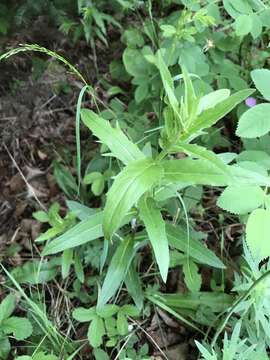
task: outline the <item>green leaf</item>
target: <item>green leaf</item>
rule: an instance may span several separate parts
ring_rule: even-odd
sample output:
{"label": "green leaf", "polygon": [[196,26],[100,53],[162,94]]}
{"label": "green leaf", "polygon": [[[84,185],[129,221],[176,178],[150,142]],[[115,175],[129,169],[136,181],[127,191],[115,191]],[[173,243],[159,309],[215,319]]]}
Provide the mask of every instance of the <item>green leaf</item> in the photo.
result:
{"label": "green leaf", "polygon": [[269,239],[270,229],[270,211],[263,209],[255,209],[250,215],[247,222],[246,229],[246,241],[249,249],[253,257],[257,260],[261,260],[269,256],[270,256],[270,243]]}
{"label": "green leaf", "polygon": [[198,114],[199,114],[206,110],[214,107],[219,103],[227,99],[230,95],[230,90],[228,89],[219,89],[203,96],[200,100],[198,110]]}
{"label": "green leaf", "polygon": [[235,28],[237,37],[238,36],[244,36],[248,34],[251,31],[252,27],[252,20],[251,16],[243,14],[239,16],[238,16],[235,22]]}
{"label": "green leaf", "polygon": [[197,326],[187,319],[181,315],[173,309],[168,306],[162,300],[162,295],[160,296],[155,293],[154,295],[150,294],[151,295],[146,295],[146,298],[159,307],[175,317],[177,319],[199,332],[201,332],[201,331]]}
{"label": "green leaf", "polygon": [[135,254],[134,243],[133,239],[130,236],[121,242],[113,256],[105,277],[104,281],[98,300],[98,308],[103,307],[114,295],[124,279],[126,275],[129,268],[131,262]]}
{"label": "green leaf", "polygon": [[236,9],[233,5],[233,1],[236,2],[233,0],[223,0],[223,4],[224,8],[229,15],[233,18],[236,18],[241,14],[242,10],[241,12],[242,8],[239,13],[239,9]]}
{"label": "green leaf", "polygon": [[230,166],[230,170],[233,177],[233,181],[228,185],[251,185],[266,186],[270,186],[270,181],[269,177],[267,177],[261,174],[261,172],[257,172],[249,170],[246,168],[236,165],[232,165],[234,166]]}
{"label": "green leaf", "polygon": [[73,250],[69,249],[63,252],[62,259],[61,268],[63,280],[64,279],[69,275],[70,268],[73,262]]}
{"label": "green leaf", "polygon": [[96,180],[101,179],[99,178],[103,177],[102,173],[95,171],[90,173],[89,173],[85,175],[83,179],[83,183],[87,185],[90,184],[91,184]]}
{"label": "green leaf", "polygon": [[39,284],[43,284],[50,281],[55,278],[59,271],[60,259],[54,258],[49,261],[33,260],[26,262],[20,267],[15,267],[11,272],[11,274],[18,283]]}
{"label": "green leaf", "polygon": [[117,315],[117,327],[118,333],[122,336],[126,335],[128,332],[128,322],[126,317],[120,310]]}
{"label": "green leaf", "polygon": [[147,96],[149,91],[149,87],[148,83],[142,83],[136,88],[135,93],[135,101],[138,103],[142,102]]}
{"label": "green leaf", "polygon": [[144,39],[141,33],[140,29],[134,27],[126,30],[124,32],[122,36],[123,39],[126,44],[131,47],[137,47],[135,46],[142,47],[144,44]]}
{"label": "green leaf", "polygon": [[13,334],[16,340],[23,340],[27,338],[31,335],[33,330],[32,326],[30,322],[27,318],[22,318],[14,316],[4,320],[1,325],[1,330],[6,334]]}
{"label": "green leaf", "polygon": [[246,150],[244,151],[243,151],[238,155],[236,159],[238,164],[240,164],[248,162],[252,162],[256,165],[262,167],[266,170],[270,170],[270,156],[266,151],[258,150]]}
{"label": "green leaf", "polygon": [[198,104],[193,85],[190,77],[189,74],[184,66],[182,64],[182,73],[184,81],[185,87],[185,103],[187,111],[187,114],[192,117],[193,113],[195,115],[197,111]]}
{"label": "green leaf", "polygon": [[144,58],[141,50],[136,49],[126,48],[123,54],[123,62],[128,73],[135,77],[139,77],[140,76],[146,78],[147,76],[147,70],[149,66],[147,62]]}
{"label": "green leaf", "polygon": [[194,262],[189,260],[190,259],[185,259],[183,265],[184,279],[186,284],[188,288],[191,292],[199,292],[200,289],[202,284],[202,280],[201,276],[198,272],[198,267]]}
{"label": "green leaf", "polygon": [[101,178],[95,180],[92,184],[91,189],[94,195],[96,196],[100,196],[102,193],[104,189],[105,183],[103,175],[102,177],[99,177]]}
{"label": "green leaf", "polygon": [[75,178],[73,176],[70,170],[65,167],[61,164],[55,161],[53,162],[54,172],[54,176],[57,182],[60,187],[69,197],[73,197],[78,191],[78,189]]}
{"label": "green leaf", "polygon": [[157,50],[157,58],[155,64],[158,67],[162,81],[166,94],[168,97],[169,102],[174,112],[179,119],[181,119],[181,116],[179,110],[179,104],[174,92],[174,86],[173,79],[167,66],[165,62],[164,61],[161,50]]}
{"label": "green leaf", "polygon": [[11,346],[8,338],[6,337],[2,337],[4,338],[0,338],[0,358],[6,360],[8,357],[8,355],[11,349]]}
{"label": "green leaf", "polygon": [[107,199],[104,211],[103,226],[104,234],[106,239],[110,239],[115,231],[117,230],[126,214],[145,192],[151,189],[153,185],[159,183],[163,172],[161,166],[150,159],[145,159],[132,162],[124,168],[120,174],[116,177],[114,182],[107,195]]}
{"label": "green leaf", "polygon": [[14,310],[15,310],[16,304],[16,297],[12,294],[10,294],[4,298],[0,305],[0,323],[4,320],[10,317]]}
{"label": "green leaf", "polygon": [[99,213],[92,215],[87,219],[82,221],[66,232],[62,235],[53,240],[47,245],[45,247],[42,253],[43,256],[53,254],[69,249],[73,248],[91,241],[103,236],[102,227],[102,223],[103,213],[99,211]]}
{"label": "green leaf", "polygon": [[163,32],[162,34],[164,38],[168,37],[171,37],[175,35],[177,30],[174,26],[165,24],[163,25],[160,26],[160,27]]}
{"label": "green leaf", "polygon": [[256,69],[252,71],[251,72],[251,76],[254,83],[256,87],[260,92],[266,100],[270,101],[270,70],[266,69]]}
{"label": "green leaf", "polygon": [[75,252],[74,259],[74,267],[76,276],[78,280],[82,283],[84,283],[84,278],[85,280],[83,266],[82,262],[82,258],[79,256],[77,252]]}
{"label": "green leaf", "polygon": [[107,332],[107,336],[109,337],[113,337],[117,335],[116,322],[116,321],[115,317],[110,317],[106,319],[105,320],[105,327]]}
{"label": "green leaf", "polygon": [[270,109],[270,104],[263,103],[255,106],[246,111],[241,117],[239,121],[236,133],[239,136],[245,138],[253,138],[262,136],[266,134],[270,131],[270,121],[269,117]]}
{"label": "green leaf", "polygon": [[246,214],[261,206],[264,201],[264,191],[258,186],[230,186],[225,189],[221,195],[218,200],[217,205],[223,209],[232,213],[241,215],[242,214]]}
{"label": "green leaf", "polygon": [[32,360],[58,360],[58,359],[55,355],[51,354],[47,354],[43,352],[39,352],[37,353],[33,356]]}
{"label": "green leaf", "polygon": [[144,197],[139,203],[140,216],[143,221],[145,225],[148,236],[154,252],[155,256],[160,272],[162,278],[164,282],[166,282],[168,273],[169,265],[169,250],[168,241],[165,229],[165,223],[159,210],[153,198],[148,197]]}
{"label": "green leaf", "polygon": [[200,353],[203,357],[202,359],[207,360],[205,359],[213,360],[217,360],[217,356],[214,349],[211,349],[211,351],[205,347],[197,341],[195,339],[195,343]]}
{"label": "green leaf", "polygon": [[156,294],[155,298],[158,299],[168,306],[172,307],[176,309],[186,309],[195,310],[202,306],[206,306],[211,308],[214,313],[219,313],[227,310],[232,304],[234,300],[234,297],[225,293],[219,292],[201,292],[197,293],[191,293],[183,294],[179,293],[167,294]]}
{"label": "green leaf", "polygon": [[99,348],[95,348],[94,351],[95,360],[110,360],[109,357],[105,351]]}
{"label": "green leaf", "polygon": [[226,174],[221,170],[207,161],[205,160],[195,160],[187,158],[180,160],[168,160],[161,162],[164,169],[164,181],[167,183],[177,183],[186,185],[204,185],[221,186],[225,186],[229,184],[232,180],[232,176],[230,174]]}
{"label": "green leaf", "polygon": [[121,307],[121,312],[126,315],[128,316],[137,317],[140,315],[140,311],[136,306],[128,304],[126,304]]}
{"label": "green leaf", "polygon": [[187,140],[191,135],[195,134],[204,129],[210,127],[216,123],[217,121],[221,119],[239,104],[243,101],[254,92],[254,89],[246,89],[238,92],[232,95],[225,100],[219,103],[213,108],[208,109],[201,113],[197,118],[195,122],[193,122],[191,126],[186,133],[181,136],[181,140]]}
{"label": "green leaf", "polygon": [[32,215],[34,218],[40,222],[45,223],[49,222],[49,218],[47,213],[44,211],[37,211],[33,213],[32,214]]}
{"label": "green leaf", "polygon": [[69,209],[74,215],[81,220],[85,220],[89,218],[92,215],[96,214],[98,209],[96,209],[90,208],[76,201],[68,200],[66,202]]}
{"label": "green leaf", "polygon": [[250,171],[261,174],[262,176],[267,177],[268,175],[268,173],[264,165],[264,164],[259,163],[259,164],[254,160],[250,160],[252,161],[246,160],[248,161],[242,161],[238,162],[238,166],[240,166],[240,167],[248,170],[249,171]]}
{"label": "green leaf", "polygon": [[135,268],[134,264],[131,264],[126,275],[125,280],[125,284],[127,288],[128,292],[128,293],[132,298],[138,309],[141,310],[143,307],[143,298],[144,298],[140,280],[139,276]]}
{"label": "green leaf", "polygon": [[117,305],[113,304],[107,304],[109,305],[105,305],[101,307],[98,307],[97,310],[97,315],[105,319],[110,317],[114,315],[118,312],[119,308]]}
{"label": "green leaf", "polygon": [[252,21],[252,27],[250,32],[251,32],[253,39],[257,39],[261,34],[263,29],[263,25],[261,20],[259,16],[255,13],[254,12],[251,16],[250,14]]}
{"label": "green leaf", "polygon": [[195,144],[191,144],[181,143],[181,144],[173,146],[170,150],[170,151],[175,152],[184,152],[190,156],[196,158],[209,161],[212,165],[214,165],[223,172],[229,174],[229,170],[228,168],[222,160],[213,152],[201,146]]}
{"label": "green leaf", "polygon": [[189,240],[188,242],[188,237],[187,232],[183,230],[180,226],[175,226],[171,224],[166,224],[166,230],[168,239],[170,246],[175,248],[186,254],[189,253],[190,257],[199,263],[206,264],[212,267],[219,268],[225,268],[224,264],[221,261],[215,254],[215,253],[210,250],[199,241],[200,240],[195,239],[191,232]]}
{"label": "green leaf", "polygon": [[81,112],[82,120],[87,127],[92,131],[94,135],[100,139],[103,144],[106,144],[114,156],[120,160],[125,164],[127,164],[132,161],[145,158],[144,154],[141,152],[137,146],[129,140],[119,127],[115,128],[112,127],[109,122],[105,120],[90,110],[84,109]]}
{"label": "green leaf", "polygon": [[88,340],[91,346],[95,348],[99,347],[102,343],[103,337],[104,336],[106,332],[105,331],[104,323],[103,319],[98,316],[95,316],[90,325],[88,331],[88,335],[87,333]]}
{"label": "green leaf", "polygon": [[14,360],[58,360],[58,359],[55,355],[49,354],[47,354],[43,352],[37,352],[39,353],[35,353],[35,355],[33,357],[29,356],[22,356],[16,357],[16,359]]}
{"label": "green leaf", "polygon": [[96,315],[96,311],[95,307],[92,307],[88,309],[82,308],[84,307],[80,307],[75,309],[74,308],[72,315],[74,319],[80,322],[87,322],[92,321],[95,317]]}
{"label": "green leaf", "polygon": [[164,177],[163,179],[165,183],[175,183],[182,187],[190,185],[208,185],[217,186],[240,185],[249,185],[270,186],[270,182],[269,178],[254,171],[250,171],[241,167],[236,165],[228,166],[229,174],[224,173],[216,167],[204,160],[195,160],[186,158],[181,160],[171,160],[163,161],[162,163],[164,170]]}

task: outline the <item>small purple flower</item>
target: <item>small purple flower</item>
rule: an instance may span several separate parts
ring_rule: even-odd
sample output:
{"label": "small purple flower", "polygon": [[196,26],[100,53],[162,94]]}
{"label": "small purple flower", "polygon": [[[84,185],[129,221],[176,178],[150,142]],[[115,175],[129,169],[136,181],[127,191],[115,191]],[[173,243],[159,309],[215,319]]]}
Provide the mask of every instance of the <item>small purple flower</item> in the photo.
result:
{"label": "small purple flower", "polygon": [[245,101],[245,103],[248,107],[252,108],[253,107],[257,104],[257,100],[253,97],[248,97]]}

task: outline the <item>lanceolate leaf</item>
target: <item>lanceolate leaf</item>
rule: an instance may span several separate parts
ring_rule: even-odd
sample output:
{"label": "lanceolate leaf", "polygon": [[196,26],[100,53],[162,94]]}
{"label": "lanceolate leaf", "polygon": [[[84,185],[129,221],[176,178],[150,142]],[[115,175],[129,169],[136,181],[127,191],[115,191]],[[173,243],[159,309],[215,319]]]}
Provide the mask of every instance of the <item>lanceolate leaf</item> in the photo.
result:
{"label": "lanceolate leaf", "polygon": [[248,169],[241,166],[235,165],[231,166],[230,167],[230,171],[232,175],[233,179],[231,183],[231,185],[239,185],[237,186],[244,185],[251,185],[266,186],[270,186],[270,181],[269,177],[267,177],[258,172],[253,171],[249,170]]}
{"label": "lanceolate leaf", "polygon": [[200,100],[198,108],[198,113],[200,114],[201,112],[214,107],[219,103],[223,101],[229,97],[230,95],[230,90],[228,89],[219,89],[219,90],[212,92],[202,97]]}
{"label": "lanceolate leaf", "polygon": [[190,116],[194,114],[195,116],[197,109],[198,103],[196,97],[193,85],[190,77],[185,67],[183,66],[182,65],[182,70],[185,87],[185,103],[187,107],[187,111],[189,115]]}
{"label": "lanceolate leaf", "polygon": [[201,288],[202,282],[201,274],[198,273],[198,267],[194,262],[189,260],[190,259],[185,259],[183,266],[184,279],[186,284],[188,288],[191,292],[199,292],[200,288]]}
{"label": "lanceolate leaf", "polygon": [[156,294],[155,297],[156,299],[161,301],[168,306],[177,309],[187,309],[196,310],[200,306],[205,306],[210,307],[216,313],[220,312],[225,311],[231,306],[234,300],[234,297],[225,293],[217,292],[201,292],[197,293],[193,293],[183,294],[179,293],[169,294]]}
{"label": "lanceolate leaf", "polygon": [[96,114],[91,110],[83,109],[81,112],[82,120],[87,127],[92,131],[95,136],[99,138],[102,143],[106,144],[114,156],[119,159],[125,164],[127,164],[131,161],[145,158],[144,154],[143,154],[135,144],[130,141],[120,128],[113,128],[108,121],[105,120],[101,117]]}
{"label": "lanceolate leaf", "polygon": [[143,298],[144,298],[142,289],[139,276],[137,272],[136,271],[134,264],[131,264],[125,278],[125,283],[129,294],[132,298],[137,307],[137,308],[141,310],[143,306]]}
{"label": "lanceolate leaf", "polygon": [[90,208],[78,202],[70,200],[67,200],[66,202],[69,209],[72,213],[76,215],[80,220],[84,220],[88,219],[91,215],[93,215],[97,213],[98,209]]}
{"label": "lanceolate leaf", "polygon": [[98,303],[97,307],[102,307],[113,297],[126,276],[128,270],[136,251],[134,247],[134,241],[132,237],[128,237],[119,245],[111,261],[98,299]]}
{"label": "lanceolate leaf", "polygon": [[173,79],[168,68],[163,59],[160,49],[157,53],[157,59],[156,63],[155,63],[159,70],[163,85],[170,104],[176,116],[177,116],[180,120],[181,116],[179,112],[179,104],[174,92],[174,88]]}
{"label": "lanceolate leaf", "polygon": [[215,124],[219,120],[229,113],[233,108],[244,100],[255,91],[252,89],[246,89],[238,92],[232,95],[223,101],[219,103],[214,107],[206,110],[199,115],[194,123],[190,127],[185,134],[182,135],[181,140],[185,140],[196,133]]}
{"label": "lanceolate leaf", "polygon": [[131,208],[146,191],[150,190],[153,185],[159,183],[163,173],[163,170],[161,166],[150,159],[144,159],[132,162],[124,168],[124,170],[116,177],[114,182],[107,195],[107,199],[104,211],[103,226],[105,238],[110,239],[113,234],[119,227],[124,217]]}
{"label": "lanceolate leaf", "polygon": [[257,172],[248,170],[236,165],[228,166],[227,164],[228,173],[223,172],[215,166],[204,160],[195,160],[187,158],[180,160],[173,160],[163,161],[162,163],[164,170],[164,179],[165,183],[169,183],[169,182],[181,185],[208,185],[217,186],[240,185],[247,185],[270,186],[270,180],[268,177],[264,176]]}
{"label": "lanceolate leaf", "polygon": [[65,250],[70,249],[96,239],[103,236],[102,223],[103,213],[99,211],[99,213],[92,215],[86,220],[81,221],[81,222],[72,228],[62,235],[55,239],[50,242],[44,249],[42,253],[43,256],[57,253]]}
{"label": "lanceolate leaf", "polygon": [[186,231],[179,226],[175,226],[167,223],[166,226],[166,231],[169,243],[170,246],[175,248],[186,254],[188,253],[191,259],[194,259],[197,263],[201,263],[206,264],[212,267],[219,268],[225,268],[224,264],[221,261],[215,254],[215,253],[210,250],[205,246],[198,240],[193,237],[191,232],[189,239]]}
{"label": "lanceolate leaf", "polygon": [[153,198],[147,197],[143,197],[139,204],[140,216],[143,221],[145,225],[148,236],[154,251],[155,256],[160,272],[162,278],[164,282],[166,282],[168,273],[169,265],[169,250],[168,241],[165,229],[165,223],[159,210]]}
{"label": "lanceolate leaf", "polygon": [[207,161],[205,160],[195,160],[187,158],[180,160],[173,160],[163,161],[162,163],[164,170],[164,179],[166,183],[180,183],[190,185],[200,185],[225,186],[229,184],[232,180],[230,173],[226,174],[221,170]]}
{"label": "lanceolate leaf", "polygon": [[183,143],[174,146],[169,150],[175,153],[176,152],[184,152],[192,157],[209,161],[210,163],[218,168],[223,172],[229,174],[229,170],[228,168],[222,160],[213,152],[201,146],[194,144],[187,144]]}

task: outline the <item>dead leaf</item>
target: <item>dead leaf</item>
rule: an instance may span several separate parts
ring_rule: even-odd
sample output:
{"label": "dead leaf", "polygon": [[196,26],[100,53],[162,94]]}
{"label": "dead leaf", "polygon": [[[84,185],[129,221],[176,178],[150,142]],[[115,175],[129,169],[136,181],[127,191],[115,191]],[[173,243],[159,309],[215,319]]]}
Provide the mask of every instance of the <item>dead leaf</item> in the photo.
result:
{"label": "dead leaf", "polygon": [[29,182],[33,179],[37,177],[43,176],[44,175],[44,171],[41,171],[41,170],[37,168],[33,168],[29,166],[27,166],[25,167],[26,173],[26,178]]}
{"label": "dead leaf", "polygon": [[157,307],[157,311],[160,316],[166,325],[173,328],[179,328],[179,324],[175,321],[169,316],[161,309]]}
{"label": "dead leaf", "polygon": [[188,345],[187,343],[183,343],[170,347],[166,352],[166,354],[170,360],[187,360],[188,358]]}
{"label": "dead leaf", "polygon": [[20,173],[16,173],[10,180],[7,184],[9,187],[11,192],[14,193],[19,193],[23,191],[25,187],[25,185],[24,181],[21,176]]}
{"label": "dead leaf", "polygon": [[48,156],[47,155],[47,154],[39,150],[38,149],[37,153],[40,159],[42,160],[46,160]]}

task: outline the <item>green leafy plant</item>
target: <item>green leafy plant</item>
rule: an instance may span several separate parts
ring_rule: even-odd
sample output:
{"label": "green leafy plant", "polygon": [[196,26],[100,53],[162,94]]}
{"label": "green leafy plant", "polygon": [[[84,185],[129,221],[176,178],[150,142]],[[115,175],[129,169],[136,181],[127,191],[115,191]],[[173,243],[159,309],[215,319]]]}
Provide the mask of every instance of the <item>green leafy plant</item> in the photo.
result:
{"label": "green leafy plant", "polygon": [[113,347],[117,344],[119,336],[126,336],[129,332],[129,327],[127,318],[128,316],[137,317],[140,313],[136,307],[132,305],[127,304],[120,307],[116,305],[109,304],[99,308],[93,307],[88,309],[82,308],[78,308],[73,311],[73,316],[77,321],[82,322],[91,322],[88,331],[88,339],[90,344],[95,348],[100,347],[103,342],[103,337],[105,336],[108,338],[106,342],[106,347]]}
{"label": "green leafy plant", "polygon": [[[71,301],[77,304],[73,312],[74,320],[88,323],[87,339],[97,360],[107,360],[117,352],[116,359],[147,359],[149,350],[135,334],[133,319],[142,313],[146,322],[153,305],[170,314],[197,334],[205,335],[205,342],[195,341],[203,359],[266,359],[269,346],[269,243],[270,204],[268,191],[270,163],[269,90],[270,73],[268,69],[269,5],[266,1],[244,0],[203,1],[185,0],[149,1],[145,2],[116,0],[111,2],[86,0],[74,2],[60,0],[33,4],[28,1],[20,8],[21,20],[34,17],[48,8],[61,32],[72,35],[74,42],[85,37],[92,48],[98,83],[106,95],[99,99],[82,74],[62,56],[38,45],[23,45],[0,56],[0,61],[23,51],[33,51],[51,56],[64,64],[83,84],[77,103],[76,116],[77,180],[67,163],[53,162],[54,175],[59,186],[68,197],[66,217],[61,216],[59,204],[53,204],[47,212],[39,211],[32,215],[50,228],[35,239],[42,253],[42,260],[28,261],[6,274],[34,310],[34,315],[41,320],[43,335],[51,346],[44,340],[33,353],[29,350],[21,359],[51,359],[62,356],[73,358],[80,352],[81,342],[76,343],[77,349],[64,345],[59,349],[63,339],[48,319],[47,312],[38,311],[37,303],[27,297],[19,284],[30,285],[31,297],[39,296],[40,288],[53,281],[69,305]],[[109,72],[102,76],[98,70],[97,52],[101,42],[114,54],[114,44],[110,42],[116,32],[124,45],[123,54],[117,42],[117,55],[109,66]],[[84,162],[81,149],[80,120],[100,144],[99,151],[91,147],[90,162]],[[167,293],[166,283],[171,272],[180,275],[181,291]],[[243,238],[245,259],[231,258],[228,250],[237,248]],[[228,246],[229,228],[236,218],[239,238]],[[215,238],[221,238],[220,245],[204,231],[213,215]],[[97,110],[81,109],[83,96],[91,96]],[[239,117],[236,133],[243,143],[243,149],[231,134]],[[6,34],[11,26],[4,20],[0,32]],[[72,326],[67,320],[64,325],[68,340]],[[229,272],[230,267],[236,270],[233,285]],[[248,88],[252,80],[258,92]],[[208,267],[208,277],[200,270]],[[207,343],[214,330],[213,342]],[[125,16],[131,14],[126,25]],[[226,329],[222,344],[221,334]]]}
{"label": "green leafy plant", "polygon": [[[184,98],[178,100],[175,94],[173,80],[159,50],[155,58],[155,61],[161,75],[166,94],[166,100],[167,106],[164,110],[164,125],[162,129],[160,143],[163,150],[153,158],[146,157],[136,144],[132,143],[119,127],[113,128],[108,122],[90,110],[82,110],[82,120],[111,152],[109,155],[119,159],[126,165],[116,177],[108,192],[104,211],[100,214],[99,233],[95,222],[96,216],[87,220],[87,226],[83,221],[59,238],[55,239],[45,247],[43,254],[48,255],[65,249],[74,247],[104,234],[105,242],[109,241],[117,235],[116,231],[128,221],[129,213],[134,207],[136,221],[142,221],[146,229],[143,239],[149,239],[162,279],[166,282],[169,266],[169,247],[168,234],[158,201],[154,198],[164,187],[174,184],[176,188],[174,196],[178,196],[177,187],[199,184],[204,185],[224,186],[239,183],[246,185],[254,184],[267,185],[268,179],[253,171],[243,172],[240,167],[227,165],[217,156],[212,152],[195,144],[187,143],[201,134],[202,130],[212,125],[226,114],[253,92],[253,90],[244,90],[230,96],[227,90],[222,96],[210,96],[199,99],[195,94],[191,80],[184,69],[183,76],[186,90]],[[99,296],[98,306],[104,306],[116,292],[121,283],[124,279],[137,249],[145,244],[131,234],[122,239],[110,265]],[[189,233],[187,233],[187,246],[186,250],[187,261],[184,265],[186,280],[190,288],[197,289],[199,285],[191,284],[190,268],[196,273],[198,268],[190,262]],[[169,160],[165,159],[180,151],[186,152],[190,156],[182,160]],[[87,237],[85,241],[82,230],[85,226],[87,230]],[[201,105],[202,110],[198,111]],[[72,234],[76,234],[77,239]]]}
{"label": "green leafy plant", "polygon": [[55,360],[58,358],[54,355],[50,355],[46,354],[43,352],[37,352],[35,355],[31,356],[25,355],[17,357],[16,360]]}
{"label": "green leafy plant", "polygon": [[15,295],[11,294],[3,299],[0,305],[0,358],[7,359],[11,349],[11,345],[8,337],[12,337],[19,341],[24,340],[30,337],[32,333],[32,326],[29,320],[26,318],[12,315],[16,307],[17,301]]}
{"label": "green leafy plant", "polygon": [[205,360],[216,360],[220,359],[227,360],[251,360],[255,358],[262,359],[267,359],[267,354],[265,349],[263,345],[253,344],[249,344],[248,339],[241,339],[240,335],[241,325],[240,321],[235,324],[232,334],[229,340],[228,335],[226,332],[223,341],[223,348],[215,350],[210,350],[205,346],[196,341],[196,344],[201,354],[200,359]]}
{"label": "green leafy plant", "polygon": [[38,211],[33,213],[33,217],[37,220],[43,223],[47,223],[52,227],[49,229],[44,233],[39,236],[36,240],[37,241],[45,241],[55,237],[56,236],[65,231],[75,223],[75,219],[72,213],[68,213],[64,219],[59,215],[60,207],[59,203],[55,203],[50,206],[50,208],[47,213],[44,211]]}

